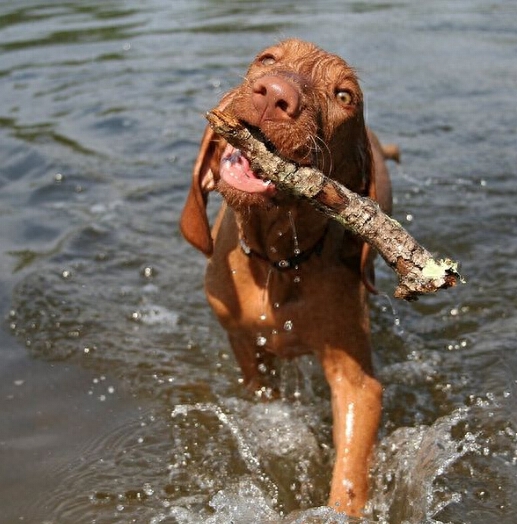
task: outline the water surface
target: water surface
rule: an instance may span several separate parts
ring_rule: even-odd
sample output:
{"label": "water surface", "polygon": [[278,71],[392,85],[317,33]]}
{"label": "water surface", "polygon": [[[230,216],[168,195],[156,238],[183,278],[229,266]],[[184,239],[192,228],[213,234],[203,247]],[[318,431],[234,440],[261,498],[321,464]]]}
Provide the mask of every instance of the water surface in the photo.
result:
{"label": "water surface", "polygon": [[[259,403],[245,395],[224,334],[211,315],[202,292],[203,257],[181,240],[177,225],[207,111],[240,79],[249,61],[263,47],[288,36],[302,37],[344,57],[358,69],[367,101],[367,120],[385,142],[398,142],[404,155],[401,166],[392,165],[396,218],[430,250],[461,261],[467,284],[411,304],[393,303],[383,296],[372,299],[377,371],[385,387],[385,408],[378,453],[372,468],[373,485],[367,521],[388,523],[514,523],[517,488],[516,400],[517,356],[515,349],[517,256],[516,227],[517,8],[507,1],[375,2],[255,2],[188,0],[48,2],[28,0],[0,4],[0,153],[0,312],[4,320],[0,332],[0,399],[3,421],[0,427],[0,503],[3,522],[108,523],[346,522],[323,509],[330,475],[331,420],[327,390],[316,362],[308,358],[282,370],[285,402]],[[379,262],[378,285],[388,296],[395,286],[392,274]]]}

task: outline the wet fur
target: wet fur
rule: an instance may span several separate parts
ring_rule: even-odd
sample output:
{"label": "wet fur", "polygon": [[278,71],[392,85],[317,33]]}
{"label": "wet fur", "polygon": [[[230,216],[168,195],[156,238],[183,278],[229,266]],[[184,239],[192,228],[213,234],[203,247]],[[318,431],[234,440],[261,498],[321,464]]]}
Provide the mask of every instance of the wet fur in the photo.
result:
{"label": "wet fur", "polygon": [[[274,381],[268,372],[274,364],[275,357],[288,358],[311,352],[318,356],[331,390],[336,456],[328,505],[352,515],[360,515],[368,495],[368,467],[380,419],[382,388],[373,375],[366,281],[373,274],[372,257],[361,241],[315,210],[306,202],[297,201],[279,192],[272,198],[240,191],[219,179],[219,163],[226,143],[207,128],[194,169],[192,185],[181,220],[182,232],[189,241],[209,257],[205,282],[208,301],[225,330],[248,388],[263,395],[274,394]],[[376,199],[387,213],[391,208],[391,189],[381,147],[377,139],[365,126],[363,115],[363,97],[355,73],[344,60],[309,43],[298,40],[288,40],[261,52],[251,64],[243,83],[224,96],[219,107],[260,130],[282,156],[301,164],[314,166],[353,190]],[[215,188],[223,195],[225,202],[211,232],[206,214],[207,193]],[[295,247],[309,255],[297,268],[281,271],[273,264],[292,257]],[[265,345],[257,345],[257,334],[264,334]],[[293,330],[282,329],[287,321],[292,322]],[[271,103],[274,89],[282,95]],[[246,254],[242,248],[242,241],[253,252]]]}

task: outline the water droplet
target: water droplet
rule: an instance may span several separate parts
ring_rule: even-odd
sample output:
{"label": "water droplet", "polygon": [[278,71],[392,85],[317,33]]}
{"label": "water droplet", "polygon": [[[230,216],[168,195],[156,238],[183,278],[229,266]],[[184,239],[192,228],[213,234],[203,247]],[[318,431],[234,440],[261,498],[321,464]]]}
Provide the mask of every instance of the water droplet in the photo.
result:
{"label": "water droplet", "polygon": [[406,217],[406,221],[408,222],[412,222],[414,217],[413,216],[412,214],[407,214]]}
{"label": "water droplet", "polygon": [[474,492],[474,496],[480,500],[485,500],[489,498],[490,498],[489,492],[483,489],[479,489]]}
{"label": "water droplet", "polygon": [[276,253],[277,251],[277,249],[273,246],[270,247],[270,252],[272,253]]}
{"label": "water droplet", "polygon": [[265,346],[267,342],[267,338],[261,335],[258,335],[256,339],[256,345],[260,347],[261,347]]}
{"label": "water droplet", "polygon": [[291,331],[293,328],[293,322],[291,320],[287,320],[284,324],[284,326],[283,326],[285,331]]}
{"label": "water droplet", "polygon": [[294,283],[300,283],[301,279],[300,276],[295,276],[293,280]]}
{"label": "water droplet", "polygon": [[263,321],[266,320],[267,317],[265,313],[262,313],[259,318]]}
{"label": "water droplet", "polygon": [[144,268],[143,269],[141,273],[144,278],[151,278],[155,276],[156,276],[156,271],[153,267],[149,266],[148,266]]}
{"label": "water droplet", "polygon": [[62,272],[62,276],[64,279],[68,279],[72,276],[72,272],[69,270],[63,270]]}
{"label": "water droplet", "polygon": [[278,302],[275,302],[274,304],[274,308],[277,309],[279,309],[280,305]]}
{"label": "water droplet", "polygon": [[298,255],[302,252],[301,251],[299,248],[295,248],[294,250],[294,254],[297,255]]}
{"label": "water droplet", "polygon": [[54,177],[55,182],[57,183],[61,183],[64,179],[64,178],[63,174],[59,173],[57,173]]}
{"label": "water droplet", "polygon": [[258,390],[254,391],[257,398],[261,399],[265,399],[269,400],[274,398],[274,393],[272,389],[264,386]]}

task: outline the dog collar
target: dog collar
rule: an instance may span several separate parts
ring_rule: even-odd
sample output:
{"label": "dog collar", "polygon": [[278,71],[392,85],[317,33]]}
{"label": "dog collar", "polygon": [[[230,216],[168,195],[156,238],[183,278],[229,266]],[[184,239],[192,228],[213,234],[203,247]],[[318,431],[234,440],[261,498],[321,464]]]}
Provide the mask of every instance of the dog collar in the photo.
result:
{"label": "dog collar", "polygon": [[276,269],[282,271],[298,268],[301,264],[309,259],[313,254],[320,255],[323,249],[327,228],[325,228],[324,232],[317,242],[310,249],[303,251],[288,258],[282,259],[278,261],[272,261],[266,256],[254,250],[246,243],[245,239],[241,237],[239,240],[240,246],[244,254],[250,257],[254,257],[267,262]]}

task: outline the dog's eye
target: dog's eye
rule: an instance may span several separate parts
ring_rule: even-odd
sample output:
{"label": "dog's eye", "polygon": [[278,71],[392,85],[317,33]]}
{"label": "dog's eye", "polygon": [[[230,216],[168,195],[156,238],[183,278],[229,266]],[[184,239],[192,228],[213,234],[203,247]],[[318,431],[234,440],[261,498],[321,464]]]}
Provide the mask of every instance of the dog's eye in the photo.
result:
{"label": "dog's eye", "polygon": [[336,98],[341,104],[345,105],[349,105],[353,103],[353,96],[350,91],[342,89],[340,89],[336,91]]}
{"label": "dog's eye", "polygon": [[262,65],[267,66],[273,65],[276,63],[276,59],[273,55],[269,54],[264,54],[266,55],[261,56],[259,60],[259,61]]}

